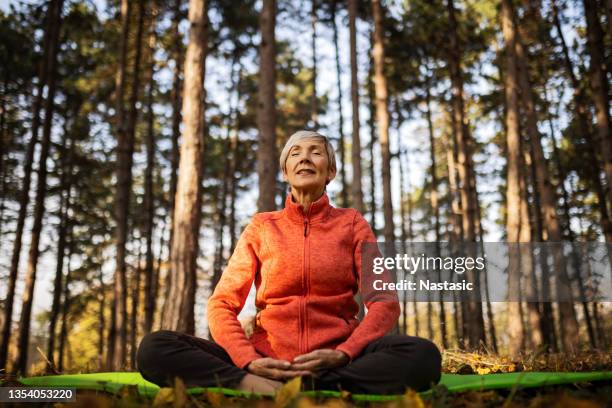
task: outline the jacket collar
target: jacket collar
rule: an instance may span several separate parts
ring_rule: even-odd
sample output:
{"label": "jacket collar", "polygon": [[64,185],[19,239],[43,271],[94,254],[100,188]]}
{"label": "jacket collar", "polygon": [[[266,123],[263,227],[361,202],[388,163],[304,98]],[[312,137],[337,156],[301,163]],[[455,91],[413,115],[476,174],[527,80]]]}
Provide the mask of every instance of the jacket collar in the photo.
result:
{"label": "jacket collar", "polygon": [[285,201],[285,207],[283,211],[290,219],[300,222],[304,222],[305,218],[308,218],[311,222],[321,220],[328,214],[332,207],[329,203],[329,198],[325,191],[323,195],[310,205],[308,213],[305,213],[302,205],[293,201],[291,193],[289,192]]}

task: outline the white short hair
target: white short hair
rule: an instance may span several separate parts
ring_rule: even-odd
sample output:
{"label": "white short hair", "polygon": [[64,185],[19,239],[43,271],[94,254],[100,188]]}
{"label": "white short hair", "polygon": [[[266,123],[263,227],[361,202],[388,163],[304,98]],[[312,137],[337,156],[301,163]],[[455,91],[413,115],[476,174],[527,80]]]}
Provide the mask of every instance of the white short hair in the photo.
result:
{"label": "white short hair", "polygon": [[280,169],[284,172],[286,169],[286,162],[291,148],[300,141],[306,139],[316,139],[324,142],[329,164],[329,170],[335,172],[337,171],[336,163],[335,152],[331,143],[327,137],[315,131],[304,130],[300,130],[291,135],[287,141],[281,152],[279,161]]}

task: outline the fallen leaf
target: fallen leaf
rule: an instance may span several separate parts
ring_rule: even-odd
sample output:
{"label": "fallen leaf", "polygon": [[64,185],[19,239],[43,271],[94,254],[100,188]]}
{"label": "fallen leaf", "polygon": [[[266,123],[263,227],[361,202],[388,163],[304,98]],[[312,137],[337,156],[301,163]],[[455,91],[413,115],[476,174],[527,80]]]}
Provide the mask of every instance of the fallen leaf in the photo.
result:
{"label": "fallen leaf", "polygon": [[155,398],[153,403],[153,407],[159,407],[172,403],[174,400],[174,390],[171,388],[164,387],[159,390]]}
{"label": "fallen leaf", "polygon": [[277,407],[284,407],[288,405],[299,393],[301,389],[301,377],[295,377],[283,385],[277,392],[275,396],[275,403]]}
{"label": "fallen leaf", "polygon": [[186,406],[188,401],[187,391],[186,387],[184,383],[180,378],[176,377],[174,384],[174,395],[173,408],[182,408]]}
{"label": "fallen leaf", "polygon": [[207,401],[214,407],[212,408],[220,408],[224,406],[224,401],[225,399],[223,394],[218,392],[214,392],[207,390],[205,393]]}

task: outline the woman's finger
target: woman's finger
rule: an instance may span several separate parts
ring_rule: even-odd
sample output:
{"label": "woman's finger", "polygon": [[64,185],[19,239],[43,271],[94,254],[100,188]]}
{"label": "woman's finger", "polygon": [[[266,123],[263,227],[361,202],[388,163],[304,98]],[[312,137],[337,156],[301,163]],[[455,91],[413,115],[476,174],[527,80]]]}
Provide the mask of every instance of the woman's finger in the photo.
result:
{"label": "woman's finger", "polygon": [[320,357],[320,351],[322,350],[316,350],[309,353],[297,356],[293,360],[294,363],[301,363],[315,359],[321,358]]}
{"label": "woman's finger", "polygon": [[294,370],[309,370],[309,371],[318,369],[323,363],[324,362],[320,359],[312,359],[314,360],[310,360],[303,362],[299,363],[295,363],[291,365],[291,369]]}
{"label": "woman's finger", "polygon": [[287,369],[291,366],[290,362],[284,360],[280,360],[271,358],[267,358],[261,360],[262,366],[264,366],[270,368],[283,369]]}
{"label": "woman's finger", "polygon": [[275,379],[288,379],[300,376],[304,376],[312,374],[311,372],[306,370],[289,370],[269,369],[267,375],[261,374],[264,376]]}

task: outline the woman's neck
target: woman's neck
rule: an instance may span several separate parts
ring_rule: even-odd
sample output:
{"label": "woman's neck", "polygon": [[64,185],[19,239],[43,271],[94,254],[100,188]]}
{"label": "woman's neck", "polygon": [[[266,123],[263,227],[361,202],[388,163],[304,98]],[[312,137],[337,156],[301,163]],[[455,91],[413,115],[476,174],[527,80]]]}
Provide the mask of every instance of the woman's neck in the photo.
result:
{"label": "woman's neck", "polygon": [[301,205],[304,209],[304,213],[308,213],[311,204],[321,197],[325,190],[325,188],[314,191],[308,191],[298,190],[292,187],[291,192],[293,199],[293,201]]}

